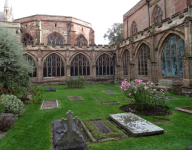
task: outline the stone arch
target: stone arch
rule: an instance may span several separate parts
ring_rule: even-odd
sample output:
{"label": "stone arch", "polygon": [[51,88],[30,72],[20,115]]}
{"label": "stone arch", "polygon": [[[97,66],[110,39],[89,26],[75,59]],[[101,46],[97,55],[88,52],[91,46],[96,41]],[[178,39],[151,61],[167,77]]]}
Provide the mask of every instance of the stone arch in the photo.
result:
{"label": "stone arch", "polygon": [[162,10],[160,6],[156,4],[152,12],[151,17],[151,24],[157,23],[159,22],[155,22],[154,16],[156,12],[158,16],[156,17],[161,16],[161,18],[159,19],[161,19],[159,23],[161,23],[162,19],[163,21],[163,16],[164,12],[163,14],[163,8]]}
{"label": "stone arch", "polygon": [[45,56],[44,56],[42,60],[44,61],[42,61],[43,73],[43,77],[60,77],[65,76],[66,68],[65,70],[66,62],[64,58],[63,58],[61,54],[54,52],[50,52],[52,53],[49,53]]}
{"label": "stone arch", "polygon": [[88,41],[83,34],[79,34],[81,35],[78,35],[75,41],[75,44],[79,46],[88,46]]}
{"label": "stone arch", "polygon": [[80,54],[85,55],[85,56],[88,60],[91,65],[92,58],[91,60],[91,58],[87,53],[83,52],[77,52],[71,56],[69,60],[69,64],[71,64],[71,62],[76,56]]}
{"label": "stone arch", "polygon": [[138,57],[138,55],[140,48],[142,45],[142,44],[146,44],[150,49],[151,51],[151,47],[150,43],[145,40],[141,40],[143,41],[140,41],[137,45],[134,53],[136,58]]}
{"label": "stone arch", "polygon": [[119,56],[122,60],[123,55],[125,50],[128,50],[130,53],[130,49],[127,45],[126,47],[124,47],[120,53],[120,56]]}
{"label": "stone arch", "polygon": [[43,55],[42,62],[44,62],[47,58],[48,57],[53,54],[55,54],[59,56],[64,62],[65,63],[66,63],[66,59],[67,58],[63,57],[63,55],[58,52],[51,52],[47,53],[44,57]]}
{"label": "stone arch", "polygon": [[47,36],[46,41],[48,46],[48,44],[50,44],[54,46],[57,44],[58,45],[59,45],[63,46],[65,42],[65,38],[62,36],[64,35],[62,35],[58,32],[55,31],[51,33]]}
{"label": "stone arch", "polygon": [[34,57],[36,56],[34,55],[29,52],[25,52],[24,55],[30,55],[28,56],[32,57],[36,64],[38,64],[38,58]]}
{"label": "stone arch", "polygon": [[128,65],[130,61],[131,55],[130,50],[126,48],[122,51],[121,63],[123,66],[123,75],[128,75]]}
{"label": "stone arch", "polygon": [[31,43],[33,45],[34,44],[34,40],[30,33],[24,33],[23,37],[22,38],[23,47],[24,45],[26,47],[28,43]]}
{"label": "stone arch", "polygon": [[37,69],[38,65],[37,60],[32,54],[28,53],[24,53],[23,55],[28,62],[34,67],[34,69],[33,73],[29,73],[27,74],[31,77],[37,77]]}
{"label": "stone arch", "polygon": [[91,61],[90,62],[89,57],[87,57],[84,53],[80,52],[81,53],[77,53],[72,56],[74,57],[71,57],[70,64],[70,72],[71,76],[78,76],[78,75],[82,76],[86,76],[90,75]]}
{"label": "stone arch", "polygon": [[110,55],[109,56],[112,60],[113,56],[112,55],[106,52],[103,52],[101,53],[100,54],[96,56],[95,61],[97,61],[100,56],[104,54]]}

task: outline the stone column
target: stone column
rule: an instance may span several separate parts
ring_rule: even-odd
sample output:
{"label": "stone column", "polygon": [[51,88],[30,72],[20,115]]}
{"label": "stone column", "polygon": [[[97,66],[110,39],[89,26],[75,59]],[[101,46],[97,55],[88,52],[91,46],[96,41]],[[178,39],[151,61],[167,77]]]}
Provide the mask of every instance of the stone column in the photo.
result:
{"label": "stone column", "polygon": [[[69,79],[70,76],[72,75],[70,74],[70,65],[67,65],[67,67],[66,67],[66,79]],[[69,76],[70,75],[70,76]]]}
{"label": "stone column", "polygon": [[135,63],[131,62],[130,62],[128,68],[128,80],[131,80],[129,81],[134,80],[136,79],[136,74],[135,70],[136,72],[135,67]]}
{"label": "stone column", "polygon": [[41,21],[39,20],[37,20],[37,24],[36,27],[37,25],[36,34],[36,43],[37,45],[41,44],[42,41],[41,38],[42,33],[41,28]]}
{"label": "stone column", "polygon": [[92,65],[92,70],[91,75],[93,80],[96,80],[96,65]]}
{"label": "stone column", "polygon": [[183,56],[183,81],[182,92],[184,95],[192,97],[192,26],[191,28],[192,24],[192,18],[190,17],[186,17],[185,22],[184,20],[185,28],[185,54]]}
{"label": "stone column", "polygon": [[43,71],[42,67],[43,69],[42,58],[42,52],[40,46],[39,48],[37,56],[38,54],[38,60],[37,73],[37,80],[38,84],[42,84],[41,83],[43,76]]}

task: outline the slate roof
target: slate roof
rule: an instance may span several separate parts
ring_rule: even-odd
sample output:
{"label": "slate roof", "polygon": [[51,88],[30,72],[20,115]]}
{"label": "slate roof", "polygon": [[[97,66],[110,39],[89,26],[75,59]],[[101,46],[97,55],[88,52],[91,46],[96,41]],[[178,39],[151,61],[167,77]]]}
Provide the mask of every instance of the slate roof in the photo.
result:
{"label": "slate roof", "polygon": [[4,21],[4,12],[0,11],[0,21]]}

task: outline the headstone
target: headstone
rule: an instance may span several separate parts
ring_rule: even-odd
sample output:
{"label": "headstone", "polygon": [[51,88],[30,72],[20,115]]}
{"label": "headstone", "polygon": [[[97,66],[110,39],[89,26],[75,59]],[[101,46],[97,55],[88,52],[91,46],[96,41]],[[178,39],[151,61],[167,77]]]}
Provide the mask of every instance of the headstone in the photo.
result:
{"label": "headstone", "polygon": [[70,109],[67,113],[68,119],[61,118],[63,119],[59,120],[55,120],[54,123],[54,137],[53,142],[54,140],[54,146],[56,149],[57,150],[84,150],[86,147],[85,141],[83,136],[82,135],[79,131],[77,125],[79,121],[79,118],[75,117],[76,118],[72,118],[73,112],[70,111]]}
{"label": "headstone", "polygon": [[46,89],[46,92],[56,92],[56,89],[54,87],[50,87]]}
{"label": "headstone", "polygon": [[40,110],[45,109],[54,109],[59,108],[58,103],[58,101],[56,100],[50,100],[48,101],[43,101],[41,106],[40,109]]}
{"label": "headstone", "polygon": [[102,91],[108,94],[118,94],[114,92],[109,90],[105,90],[107,91]]}
{"label": "headstone", "polygon": [[95,121],[91,121],[98,131],[103,134],[106,133],[111,133],[112,131],[108,126],[104,124],[102,120],[93,120]]}
{"label": "headstone", "polygon": [[161,128],[153,124],[138,116],[132,113],[122,113],[118,114],[113,114],[109,116],[110,118],[111,119],[120,126],[126,131],[131,134],[131,135],[137,137],[135,136],[150,135],[164,133],[164,129]]}
{"label": "headstone", "polygon": [[79,96],[69,96],[67,97],[69,101],[84,101],[84,99]]}

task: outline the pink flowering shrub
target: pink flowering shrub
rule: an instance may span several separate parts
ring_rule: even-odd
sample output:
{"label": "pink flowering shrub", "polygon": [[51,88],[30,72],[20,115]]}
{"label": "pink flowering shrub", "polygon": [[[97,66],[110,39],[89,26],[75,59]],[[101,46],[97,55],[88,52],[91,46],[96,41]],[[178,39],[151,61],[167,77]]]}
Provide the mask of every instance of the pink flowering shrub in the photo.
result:
{"label": "pink flowering shrub", "polygon": [[135,81],[129,82],[128,83],[126,79],[122,82],[120,87],[123,94],[124,94],[129,98],[130,98],[132,103],[136,105],[137,109],[141,110],[145,110],[151,107],[153,107],[157,105],[160,106],[165,106],[165,95],[166,97],[168,92],[166,90],[162,89],[159,91],[156,90],[153,82],[149,81],[145,83],[141,81],[143,81],[144,80],[140,80],[136,79]]}

